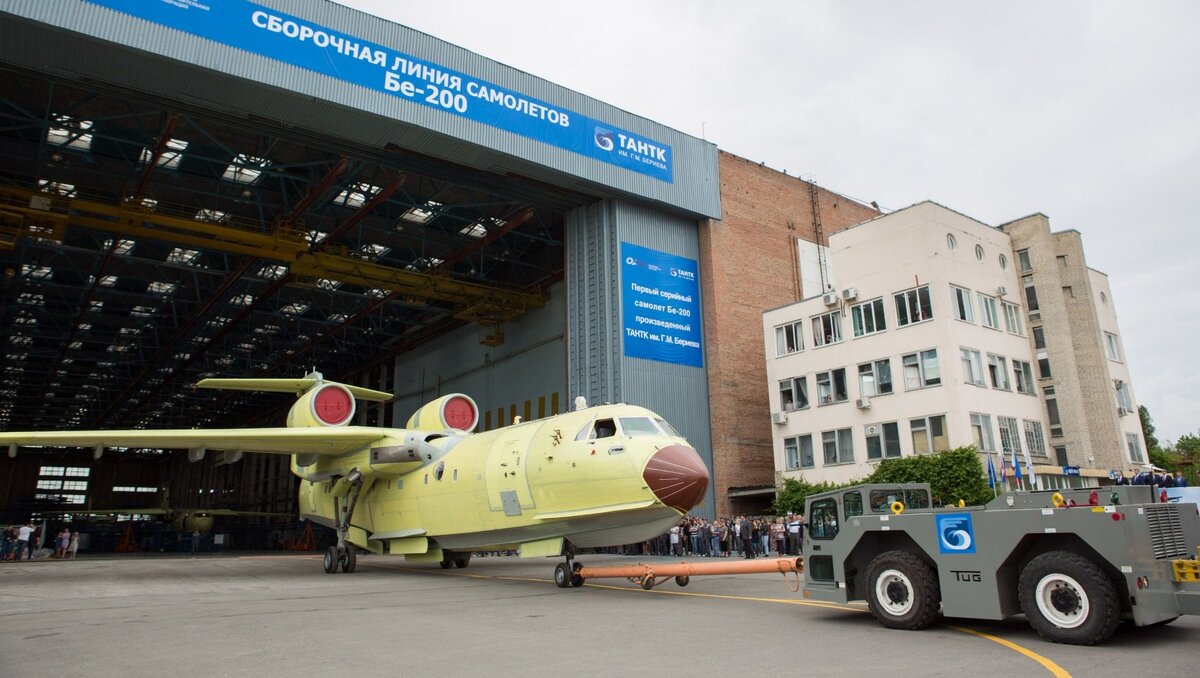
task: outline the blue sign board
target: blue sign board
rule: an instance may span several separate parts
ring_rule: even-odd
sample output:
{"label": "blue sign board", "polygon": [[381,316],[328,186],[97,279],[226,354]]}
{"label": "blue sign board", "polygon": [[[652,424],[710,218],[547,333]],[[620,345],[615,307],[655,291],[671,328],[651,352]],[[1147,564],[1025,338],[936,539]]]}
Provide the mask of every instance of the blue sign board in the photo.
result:
{"label": "blue sign board", "polygon": [[671,146],[432,62],[244,0],[86,0],[91,3],[373,90],[481,123],[673,184],[673,159]]}
{"label": "blue sign board", "polygon": [[700,316],[698,264],[694,260],[623,242],[621,246],[622,324],[625,356],[697,367],[703,367],[703,358]]}
{"label": "blue sign board", "polygon": [[976,552],[973,532],[972,517],[969,513],[941,514],[936,520],[940,552],[944,554],[952,553],[957,554],[972,554]]}
{"label": "blue sign board", "polygon": [[1062,466],[1063,476],[1081,476],[1080,466]]}

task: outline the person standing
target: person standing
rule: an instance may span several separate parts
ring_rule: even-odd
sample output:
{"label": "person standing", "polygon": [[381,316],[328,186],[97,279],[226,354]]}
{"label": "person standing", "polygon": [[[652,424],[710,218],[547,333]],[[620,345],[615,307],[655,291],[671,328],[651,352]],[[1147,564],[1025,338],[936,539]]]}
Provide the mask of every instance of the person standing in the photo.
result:
{"label": "person standing", "polygon": [[1175,487],[1180,488],[1188,487],[1189,485],[1187,480],[1184,476],[1182,472],[1177,471],[1175,475]]}
{"label": "person standing", "polygon": [[191,545],[191,551],[193,555],[197,553],[199,548],[200,538],[200,534],[198,530],[194,530],[192,534]]}
{"label": "person standing", "polygon": [[29,552],[27,559],[31,559],[33,550],[29,545],[32,536],[34,532],[33,524],[29,523],[20,527],[17,532],[16,548],[14,560],[20,560],[23,552],[28,548]]}
{"label": "person standing", "polygon": [[69,541],[67,549],[67,557],[70,559],[74,559],[78,550],[80,534],[78,530],[72,532]]}
{"label": "person standing", "polygon": [[0,530],[0,562],[8,561],[12,552],[15,539],[15,534],[13,530],[10,526],[5,525]]}
{"label": "person standing", "polygon": [[55,542],[55,557],[60,559],[65,557],[67,549],[69,545],[70,535],[70,530],[64,527],[56,537]]}
{"label": "person standing", "polygon": [[740,517],[738,524],[738,533],[744,557],[750,559],[754,559],[754,547],[752,541],[752,527],[750,519],[744,515]]}

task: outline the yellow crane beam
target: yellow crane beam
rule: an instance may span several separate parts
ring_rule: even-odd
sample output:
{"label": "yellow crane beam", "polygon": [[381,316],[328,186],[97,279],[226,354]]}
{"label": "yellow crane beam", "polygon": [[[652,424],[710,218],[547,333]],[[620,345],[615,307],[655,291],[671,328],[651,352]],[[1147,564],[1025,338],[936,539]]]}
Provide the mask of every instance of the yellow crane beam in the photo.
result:
{"label": "yellow crane beam", "polygon": [[274,260],[288,264],[292,275],[333,280],[367,287],[384,289],[407,296],[453,303],[465,318],[487,322],[511,319],[545,303],[545,295],[508,290],[456,280],[447,276],[391,267],[345,255],[310,251],[303,232],[293,229],[282,229],[266,232],[155,212],[133,203],[114,205],[78,198],[53,195],[9,187],[0,187],[0,240],[25,236],[61,241],[67,225],[71,224],[135,238],[160,240],[186,246]]}

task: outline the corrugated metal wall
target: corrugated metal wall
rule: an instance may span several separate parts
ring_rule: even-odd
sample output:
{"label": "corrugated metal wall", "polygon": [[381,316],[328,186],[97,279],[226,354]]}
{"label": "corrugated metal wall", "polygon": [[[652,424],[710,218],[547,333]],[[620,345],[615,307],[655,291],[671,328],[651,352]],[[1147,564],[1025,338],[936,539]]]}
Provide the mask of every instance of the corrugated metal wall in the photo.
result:
{"label": "corrugated metal wall", "polygon": [[[678,211],[719,218],[720,204],[716,146],[710,143],[588,97],[409,28],[323,0],[258,0],[259,5],[407,54],[669,145],[674,157],[674,182],[669,183],[462,117],[192,35],[79,0],[36,1],[0,0],[0,60],[60,75],[87,78],[241,114],[251,114],[381,148],[390,143],[458,163],[502,173],[513,172],[595,195],[631,194]],[[52,27],[96,37],[98,42],[82,41],[79,36]],[[46,25],[17,22],[15,16]]]}
{"label": "corrugated metal wall", "polygon": [[564,284],[551,287],[548,305],[505,324],[505,342],[497,347],[480,344],[482,329],[478,324],[465,326],[403,355],[394,368],[394,424],[402,428],[411,415],[424,404],[446,393],[461,392],[473,397],[480,409],[480,430],[489,430],[511,423],[513,413],[529,419],[565,411],[567,407],[564,339],[565,315]]}
{"label": "corrugated metal wall", "polygon": [[[623,356],[619,246],[622,241],[695,260],[699,259],[698,223],[626,202],[606,200],[568,213],[566,221],[568,256],[566,276],[568,288],[568,389],[571,394],[584,394],[590,402],[624,402],[648,407],[666,418],[691,442],[713,474],[709,398],[706,369]],[[711,482],[704,503],[692,513],[715,518],[714,488]]]}

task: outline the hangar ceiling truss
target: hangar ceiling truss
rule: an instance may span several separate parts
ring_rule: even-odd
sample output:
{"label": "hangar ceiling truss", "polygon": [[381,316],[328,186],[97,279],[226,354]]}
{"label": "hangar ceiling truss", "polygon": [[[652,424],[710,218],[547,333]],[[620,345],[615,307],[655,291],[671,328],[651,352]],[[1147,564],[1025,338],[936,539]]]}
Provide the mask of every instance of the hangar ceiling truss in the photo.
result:
{"label": "hangar ceiling truss", "polygon": [[141,428],[236,425],[246,421],[258,395],[197,392],[189,386],[207,376],[298,376],[314,366],[331,378],[353,382],[396,355],[465,322],[480,323],[494,342],[502,335],[503,323],[545,303],[547,287],[563,277],[563,212],[594,198],[520,178],[475,170],[393,147],[371,148],[276,124],[247,112],[236,116],[104,86],[0,68],[0,271],[0,429]]}

